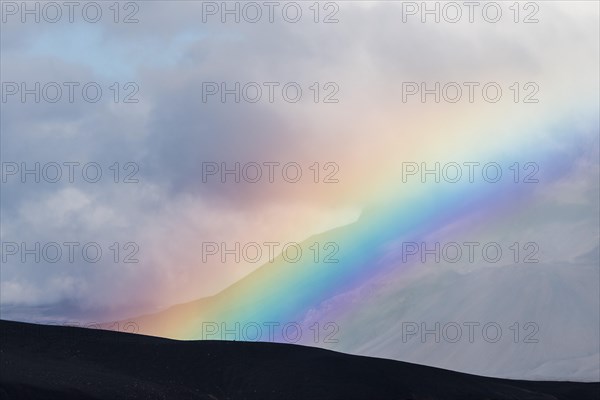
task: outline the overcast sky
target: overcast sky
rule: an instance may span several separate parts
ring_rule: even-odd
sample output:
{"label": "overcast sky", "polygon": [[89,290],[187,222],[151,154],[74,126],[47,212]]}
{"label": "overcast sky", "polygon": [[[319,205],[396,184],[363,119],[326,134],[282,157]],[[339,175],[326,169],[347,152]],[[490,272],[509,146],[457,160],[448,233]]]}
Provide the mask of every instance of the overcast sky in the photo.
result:
{"label": "overcast sky", "polygon": [[[4,318],[17,306],[52,307],[55,317],[114,308],[124,315],[215,294],[261,265],[201,263],[200,242],[301,241],[315,233],[355,221],[364,208],[382,200],[402,161],[471,160],[483,150],[521,153],[564,146],[569,165],[577,165],[577,175],[542,190],[596,207],[597,199],[584,188],[598,175],[597,133],[598,105],[598,2],[539,2],[538,23],[515,23],[507,2],[502,4],[502,19],[489,24],[477,8],[471,24],[465,14],[459,23],[421,23],[420,14],[404,16],[401,2],[337,2],[320,8],[318,24],[310,2],[301,3],[302,17],[298,23],[287,22],[277,7],[272,24],[265,13],[258,23],[228,21],[224,23],[199,1],[151,1],[120,10],[119,20],[132,13],[139,23],[114,23],[110,3],[101,3],[103,14],[99,23],[86,22],[78,9],[71,24],[65,14],[59,23],[20,22],[20,10],[3,9],[1,76],[3,84],[1,155],[5,174],[10,165],[58,162],[99,163],[103,176],[96,184],[84,181],[78,166],[74,181],[20,183],[19,175],[7,175],[1,191],[2,243],[98,242],[104,251],[101,261],[67,263],[23,262],[15,255],[2,263],[0,299]],[[498,82],[505,89],[503,101],[491,105],[483,101],[434,104],[402,101],[402,82]],[[291,184],[276,173],[274,182],[223,184],[212,175],[203,183],[203,166],[207,162],[299,163],[304,179]],[[65,86],[61,101],[36,103],[30,94],[22,104],[19,93],[9,96],[7,82],[25,83],[78,82],[73,103],[68,102]],[[218,94],[203,100],[203,82],[259,82],[264,96],[257,103],[221,101]],[[509,88],[514,82],[538,84],[540,104],[513,104]],[[113,243],[139,245],[138,263],[114,263],[109,247]],[[82,100],[80,87],[94,81],[103,89],[102,99],[95,104]],[[291,81],[303,88],[303,98],[295,103],[284,101],[281,88]],[[273,103],[268,102],[266,82],[278,82]],[[320,182],[315,184],[311,164],[319,162]],[[324,176],[333,170],[338,183],[322,183]],[[313,102],[313,83],[319,82],[319,103]],[[119,104],[113,101],[115,81],[119,88]],[[114,163],[118,161],[119,183],[114,183]],[[121,102],[131,92],[138,103]],[[121,182],[130,172],[137,183]],[[336,104],[321,101],[331,92]],[[536,10],[522,9],[520,19]],[[338,23],[322,23],[328,15]],[[133,248],[121,249],[121,258]]]}

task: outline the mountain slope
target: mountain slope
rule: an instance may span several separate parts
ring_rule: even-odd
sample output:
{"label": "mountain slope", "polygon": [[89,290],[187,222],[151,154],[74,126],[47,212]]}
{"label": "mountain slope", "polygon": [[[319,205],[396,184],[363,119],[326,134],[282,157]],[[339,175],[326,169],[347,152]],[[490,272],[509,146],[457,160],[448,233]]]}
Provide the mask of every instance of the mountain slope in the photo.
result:
{"label": "mountain slope", "polygon": [[0,321],[0,399],[60,398],[65,399],[197,399],[201,400],[230,399],[312,399],[376,400],[381,399],[518,399],[523,400],[596,399],[600,393],[600,384],[513,381],[481,377],[396,361],[348,355],[309,347],[279,344],[218,341],[192,341],[186,342],[106,331],[66,327],[44,326],[4,321]]}

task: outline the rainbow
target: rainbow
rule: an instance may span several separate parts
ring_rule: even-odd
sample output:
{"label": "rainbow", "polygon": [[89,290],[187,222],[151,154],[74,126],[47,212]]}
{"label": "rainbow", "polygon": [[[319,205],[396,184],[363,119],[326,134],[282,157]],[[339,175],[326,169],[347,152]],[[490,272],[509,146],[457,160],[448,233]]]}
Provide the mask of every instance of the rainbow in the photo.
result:
{"label": "rainbow", "polygon": [[[387,273],[399,274],[412,267],[410,262],[383,262],[386,247],[400,240],[418,242],[423,238],[433,235],[445,226],[463,221],[462,229],[466,231],[494,220],[517,216],[524,208],[531,207],[532,194],[537,189],[569,176],[577,160],[597,147],[597,114],[592,111],[587,117],[588,123],[577,123],[563,119],[560,123],[547,124],[537,130],[545,132],[545,141],[535,141],[539,134],[525,131],[511,134],[508,139],[521,138],[524,145],[518,146],[507,139],[504,146],[493,151],[470,150],[472,157],[468,156],[466,151],[448,152],[456,156],[455,161],[493,162],[501,166],[504,176],[497,182],[481,179],[463,179],[459,182],[423,183],[419,179],[403,182],[398,170],[389,173],[382,188],[368,188],[376,196],[355,223],[313,236],[301,244],[306,254],[298,263],[287,262],[281,255],[231,286],[214,296],[175,306],[156,314],[143,316],[135,320],[141,333],[180,339],[204,339],[206,324],[225,324],[231,327],[237,324],[303,321],[311,310],[317,309],[327,300],[351,290],[370,280]],[[523,169],[525,163],[531,162],[529,173],[536,172],[534,177],[538,182],[523,183],[524,173],[515,178],[514,162],[520,162],[518,169]],[[323,261],[325,250],[335,251],[336,264]],[[314,252],[307,250],[316,243],[321,247],[321,259],[315,262]],[[335,243],[328,249],[322,248],[326,243]],[[345,307],[360,307],[360,304],[349,304]],[[411,162],[419,159],[413,156]],[[461,147],[459,142],[454,148]]]}

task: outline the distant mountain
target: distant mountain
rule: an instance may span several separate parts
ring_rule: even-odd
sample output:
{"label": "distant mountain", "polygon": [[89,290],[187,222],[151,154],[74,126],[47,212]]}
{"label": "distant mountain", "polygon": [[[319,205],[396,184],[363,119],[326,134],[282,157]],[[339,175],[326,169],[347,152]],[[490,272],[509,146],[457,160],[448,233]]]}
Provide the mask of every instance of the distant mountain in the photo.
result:
{"label": "distant mountain", "polygon": [[469,399],[572,400],[599,399],[600,383],[587,383],[514,381],[482,377],[397,361],[349,355],[320,349],[286,344],[221,341],[179,341],[107,331],[68,327],[46,326],[0,320],[0,399],[79,399],[145,399],[196,399],[200,400],[253,399],[318,400],[322,399],[367,400],[392,399],[465,400]]}
{"label": "distant mountain", "polygon": [[[339,243],[338,264],[309,263],[303,264],[284,263],[280,256],[214,296],[174,306],[160,312],[123,321],[135,321],[143,334],[180,339],[221,338],[224,328],[209,336],[203,324],[231,329],[238,323],[263,326],[270,321],[299,323],[305,333],[296,344],[315,346],[346,353],[400,360],[480,375],[515,379],[591,381],[600,382],[600,270],[597,218],[592,205],[564,204],[549,195],[540,199],[510,218],[490,218],[485,215],[467,211],[458,216],[437,211],[438,204],[421,206],[424,217],[383,212],[365,214],[355,223],[307,239],[301,246],[308,249],[313,243]],[[478,261],[471,263],[465,255],[458,263],[421,261],[420,253],[412,257],[413,262],[403,262],[402,242],[426,243],[431,248],[434,242],[465,242],[474,240],[484,243],[499,243],[504,250],[503,259],[496,263]],[[517,264],[509,247],[515,242],[522,248],[527,243],[535,243],[538,249],[535,263],[523,263],[524,250]],[[318,325],[322,336],[316,342],[310,329]],[[439,324],[438,335],[421,336],[422,331],[434,329]],[[335,330],[335,340],[323,340],[323,335]],[[329,322],[336,325],[328,332],[323,329]],[[291,343],[278,335],[273,341]],[[407,329],[420,329],[407,338]],[[469,323],[473,326],[473,341],[469,337]]]}

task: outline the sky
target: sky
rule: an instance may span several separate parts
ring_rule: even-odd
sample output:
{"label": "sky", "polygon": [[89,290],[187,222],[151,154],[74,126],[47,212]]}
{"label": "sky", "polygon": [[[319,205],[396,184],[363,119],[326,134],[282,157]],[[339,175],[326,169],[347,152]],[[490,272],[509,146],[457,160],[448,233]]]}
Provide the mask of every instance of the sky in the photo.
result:
{"label": "sky", "polygon": [[[0,306],[1,318],[27,320],[115,320],[218,294],[270,261],[266,251],[238,262],[231,256],[203,254],[212,242],[230,249],[250,243],[300,243],[314,235],[351,224],[361,227],[356,246],[367,246],[370,236],[389,240],[383,222],[394,215],[415,215],[434,200],[444,213],[474,218],[464,229],[474,237],[486,237],[481,231],[491,219],[519,221],[519,209],[540,210],[546,199],[580,208],[548,206],[531,224],[547,222],[535,238],[546,261],[592,253],[598,247],[598,122],[599,56],[598,3],[586,1],[519,3],[518,23],[508,3],[495,3],[503,12],[497,23],[477,8],[470,23],[466,7],[455,24],[453,11],[440,2],[440,21],[414,10],[421,2],[345,1],[318,4],[281,2],[269,22],[269,9],[260,1],[261,19],[253,24],[255,10],[239,4],[240,22],[231,14],[222,14],[222,2],[121,2],[118,17],[110,2],[97,2],[103,14],[98,21],[76,8],[72,23],[65,8],[59,22],[51,23],[55,10],[40,8],[40,23],[20,9],[20,2],[2,2],[1,48],[2,95],[0,156],[2,160]],[[422,165],[459,163],[465,176],[456,184],[436,182],[409,169]],[[476,170],[474,183],[467,182],[464,163],[499,164],[503,174],[500,182],[487,182]],[[63,256],[56,262],[24,254],[38,243],[53,252],[57,242]],[[528,238],[526,227],[515,223],[520,232],[498,226],[505,243]],[[432,233],[453,229],[448,218],[423,219]],[[97,262],[88,262],[80,250],[90,242],[103,253]],[[433,89],[437,81],[449,90],[436,95],[407,94],[407,90]],[[34,89],[40,81],[39,103],[32,94],[21,97],[24,88]],[[40,183],[32,173],[22,178],[24,168],[33,169],[40,162]],[[223,89],[231,90],[240,81],[239,103],[231,93],[221,97]],[[467,212],[459,207],[460,199],[476,199]],[[221,170],[234,169],[239,162],[241,181]],[[70,263],[65,242],[78,244]],[[98,86],[103,90],[98,102],[88,101]],[[74,82],[73,101],[69,101],[66,82]],[[61,178],[53,184],[55,164],[61,165]],[[499,101],[489,101],[498,86],[503,91]],[[457,85],[464,95],[455,103],[453,98]],[[57,85],[63,91],[59,101],[54,100]],[[530,172],[537,183],[523,183]],[[473,83],[473,102],[465,82]],[[304,285],[289,290],[310,293]],[[263,94],[255,103],[257,86]],[[303,12],[294,23],[296,8]],[[298,86],[303,96],[295,101]],[[358,275],[366,283],[370,274]],[[72,165],[73,183],[67,177]]]}

